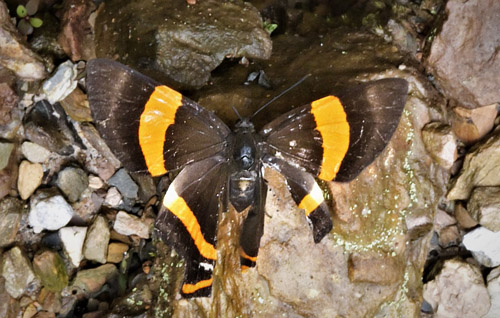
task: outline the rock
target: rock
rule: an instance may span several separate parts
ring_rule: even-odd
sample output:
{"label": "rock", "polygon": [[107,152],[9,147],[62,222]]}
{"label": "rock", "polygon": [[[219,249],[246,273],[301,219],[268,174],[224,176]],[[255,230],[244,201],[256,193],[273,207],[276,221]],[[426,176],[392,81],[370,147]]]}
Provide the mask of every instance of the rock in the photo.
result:
{"label": "rock", "polygon": [[64,249],[68,255],[70,259],[73,266],[78,267],[80,262],[83,258],[83,245],[85,240],[87,229],[86,227],[78,227],[74,226],[72,227],[66,227],[59,229],[59,235],[63,245]]}
{"label": "rock", "polygon": [[[21,125],[21,120],[23,113],[17,106],[19,98],[14,89],[6,82],[2,82],[2,78],[0,77],[0,137],[7,139],[14,139],[16,135],[17,131]],[[2,68],[0,64],[0,76]]]}
{"label": "rock", "polygon": [[494,232],[500,231],[500,187],[476,187],[473,191],[467,205],[467,209],[470,213],[471,217],[484,227]]}
{"label": "rock", "polygon": [[452,129],[455,135],[462,141],[467,144],[471,144],[481,139],[493,129],[494,123],[498,113],[498,103],[472,109],[461,107],[457,107],[453,108]]}
{"label": "rock", "polygon": [[463,243],[466,248],[471,252],[476,260],[481,264],[487,267],[495,267],[500,265],[500,232],[493,232],[483,227],[479,227],[464,235],[463,239]]}
{"label": "rock", "polygon": [[114,242],[109,244],[108,249],[107,258],[107,262],[112,263],[119,263],[123,260],[124,254],[124,253],[128,251],[129,247],[128,245],[124,243]]}
{"label": "rock", "polygon": [[80,0],[67,0],[63,2],[63,15],[61,23],[62,30],[58,37],[58,41],[61,45],[65,52],[74,61],[95,59],[95,52],[92,29],[89,20],[90,15],[95,9],[95,5],[92,1]]}
{"label": "rock", "polygon": [[424,285],[424,299],[433,307],[435,318],[456,317],[472,318],[481,317],[486,314],[490,306],[490,301],[487,290],[484,284],[480,270],[474,266],[457,259],[452,259],[445,261],[443,268],[433,281],[431,281]]}
{"label": "rock", "polygon": [[104,182],[98,177],[93,175],[90,175],[89,178],[89,186],[90,188],[95,190],[100,189],[104,186]]}
{"label": "rock", "polygon": [[434,227],[437,232],[445,228],[456,224],[457,222],[455,218],[454,218],[444,211],[440,209],[438,209],[435,215],[434,223]]}
{"label": "rock", "polygon": [[[269,35],[263,28],[262,20],[258,12],[251,4],[244,2],[222,2],[214,0],[201,1],[195,6],[189,6],[184,1],[158,2],[151,0],[138,4],[130,2],[125,5],[120,1],[109,1],[99,13],[96,20],[96,52],[99,57],[121,57],[121,62],[132,66],[165,82],[174,81],[183,86],[192,87],[200,87],[209,80],[211,71],[217,67],[226,57],[256,59],[266,59],[270,57],[272,45]],[[119,39],[112,34],[129,34]]]}
{"label": "rock", "polygon": [[39,233],[44,230],[54,231],[59,229],[68,224],[74,214],[73,208],[69,205],[61,195],[54,195],[50,192],[43,191],[35,194],[32,198],[30,203],[29,224],[33,229],[35,233]]}
{"label": "rock", "polygon": [[453,184],[447,195],[447,200],[464,200],[468,199],[473,188],[483,186],[500,186],[500,131],[498,131],[472,151],[466,155],[462,169]]}
{"label": "rock", "polygon": [[413,240],[421,237],[427,234],[433,227],[433,222],[429,215],[423,211],[417,211],[409,215],[405,219],[406,225],[409,238]]}
{"label": "rock", "polygon": [[464,229],[469,229],[474,227],[478,225],[478,222],[472,218],[468,211],[466,209],[461,203],[457,203],[455,206],[455,216],[460,227]]}
{"label": "rock", "polygon": [[19,247],[14,247],[4,253],[2,259],[2,275],[5,279],[5,288],[10,295],[14,298],[18,298],[25,294],[29,294],[36,290],[38,284],[39,284],[31,268],[31,265],[28,259],[24,254]]}
{"label": "rock", "polygon": [[500,267],[497,267],[490,272],[487,277],[487,287],[491,302],[491,306],[487,314],[482,318],[496,318],[500,317]]}
{"label": "rock", "polygon": [[21,197],[24,200],[28,199],[41,184],[44,173],[43,168],[39,163],[31,163],[27,160],[23,160],[19,167],[18,186],[18,190]]}
{"label": "rock", "polygon": [[427,150],[435,161],[436,160],[439,165],[446,169],[450,169],[456,160],[458,155],[456,138],[452,131],[450,126],[437,122],[432,122],[423,127],[422,134],[422,139]]}
{"label": "rock", "polygon": [[5,280],[0,274],[0,316],[7,318],[17,318],[20,311],[20,306],[18,301],[10,296],[9,294],[5,289]]}
{"label": "rock", "polygon": [[122,197],[118,190],[114,187],[110,187],[108,190],[108,191],[104,200],[104,205],[108,205],[106,206],[117,208],[123,201],[122,202]]}
{"label": "rock", "polygon": [[137,199],[138,191],[138,186],[132,179],[124,169],[120,169],[106,182],[111,186],[116,187],[121,194],[126,198]]}
{"label": "rock", "polygon": [[500,10],[500,2],[493,0],[482,1],[476,0],[464,2],[460,0],[453,0],[446,3],[446,12],[447,18],[443,25],[441,30],[432,44],[427,62],[427,71],[435,76],[437,82],[442,88],[446,95],[469,108],[473,108],[498,102],[500,98],[500,84],[498,80],[498,73],[500,69],[500,57],[497,53],[497,49],[500,45],[500,34],[495,26]]}
{"label": "rock", "polygon": [[87,97],[77,86],[67,97],[60,101],[61,106],[63,107],[65,111],[73,120],[82,122],[85,121],[92,121],[90,109]]}
{"label": "rock", "polygon": [[74,280],[71,284],[65,291],[66,294],[72,294],[77,296],[82,296],[88,298],[92,294],[96,293],[107,283],[112,283],[116,284],[115,280],[117,277],[119,272],[115,265],[111,264],[105,264],[96,268],[78,271]]}
{"label": "rock", "polygon": [[58,67],[53,75],[43,83],[42,87],[43,91],[46,95],[49,103],[54,104],[64,99],[76,88],[77,84],[76,78],[77,74],[77,70],[76,66],[70,61],[66,61],[58,66]]}
{"label": "rock", "polygon": [[101,207],[104,201],[104,194],[102,191],[94,192],[89,188],[82,193],[79,201],[73,204],[73,208],[76,214],[81,220],[85,224],[90,224]]}
{"label": "rock", "polygon": [[81,169],[72,167],[67,167],[59,173],[56,183],[60,190],[64,193],[67,198],[69,202],[75,202],[79,200],[81,195],[88,186],[89,183],[87,174]]}
{"label": "rock", "polygon": [[94,222],[90,227],[88,231],[87,237],[85,241],[83,252],[85,259],[98,262],[102,264],[106,263],[108,247],[108,243],[110,238],[110,231],[108,226],[108,222],[101,216],[98,216]]}
{"label": "rock", "polygon": [[447,248],[453,246],[458,246],[460,243],[462,238],[461,237],[460,232],[457,226],[456,225],[452,225],[444,228],[439,232],[439,245],[444,248]]}
{"label": "rock", "polygon": [[37,254],[33,259],[33,269],[35,273],[41,281],[43,286],[49,290],[49,291],[58,292],[62,291],[68,284],[68,275],[63,261],[59,254],[51,251],[45,251]]}
{"label": "rock", "polygon": [[117,232],[124,235],[136,235],[140,237],[145,239],[149,238],[149,234],[151,229],[152,221],[150,222],[142,220],[137,217],[122,211],[117,213],[113,229]]}
{"label": "rock", "polygon": [[0,142],[0,170],[2,170],[6,168],[8,164],[12,154],[12,150],[14,149],[14,144],[12,143],[6,143],[2,142],[1,144]]}
{"label": "rock", "polygon": [[349,254],[348,269],[348,275],[351,282],[362,282],[379,284],[384,285],[388,285],[396,283],[402,280],[403,267],[401,266],[400,261],[396,258],[392,257],[363,254]]}
{"label": "rock", "polygon": [[22,143],[21,149],[22,153],[30,162],[37,163],[42,163],[46,162],[49,158],[51,153],[50,152],[50,151],[45,148],[44,147],[32,142],[26,141]]}
{"label": "rock", "polygon": [[74,146],[81,145],[75,139],[73,131],[62,108],[59,104],[50,104],[47,100],[43,100],[36,103],[34,107],[26,114],[24,121],[24,125],[26,137],[33,142],[61,155],[70,155],[74,153]]}
{"label": "rock", "polygon": [[0,249],[4,248],[11,244],[15,242],[16,236],[21,224],[22,215],[23,211],[23,203],[17,199],[8,197],[0,201]]}
{"label": "rock", "polygon": [[153,299],[153,295],[150,288],[147,283],[144,283],[139,286],[134,288],[128,293],[122,297],[116,300],[115,306],[113,312],[118,313],[126,312],[130,314],[134,314],[138,315],[147,311],[150,307],[152,303]]}
{"label": "rock", "polygon": [[46,77],[46,71],[41,57],[36,54],[28,48],[21,36],[18,32],[9,15],[8,9],[3,0],[0,4],[0,65],[13,71],[16,75],[18,77],[28,81],[35,80],[40,80]]}

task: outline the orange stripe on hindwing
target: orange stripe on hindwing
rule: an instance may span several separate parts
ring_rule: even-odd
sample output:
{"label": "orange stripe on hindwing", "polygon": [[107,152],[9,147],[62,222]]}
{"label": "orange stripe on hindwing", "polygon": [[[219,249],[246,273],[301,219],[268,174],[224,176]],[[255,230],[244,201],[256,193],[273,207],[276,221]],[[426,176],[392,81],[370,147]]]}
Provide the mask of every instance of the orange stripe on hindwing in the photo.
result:
{"label": "orange stripe on hindwing", "polygon": [[201,228],[196,217],[187,204],[184,199],[177,194],[173,186],[170,186],[163,200],[163,206],[165,207],[181,221],[190,235],[200,254],[204,257],[211,260],[216,260],[217,256],[215,246],[206,241],[201,230]]}
{"label": "orange stripe on hindwing", "polygon": [[244,252],[244,250],[240,248],[240,256],[245,259],[249,260],[255,263],[257,260],[257,256],[251,257],[253,256],[250,256]]}
{"label": "orange stripe on hindwing", "polygon": [[213,281],[213,278],[209,278],[211,279],[199,281],[195,284],[183,284],[182,288],[182,292],[185,294],[190,294],[195,292],[200,289],[211,286]]}
{"label": "orange stripe on hindwing", "polygon": [[310,216],[308,215],[313,212],[324,200],[323,192],[316,182],[313,186],[313,187],[310,191],[301,201],[298,205],[299,209],[304,209],[305,211],[306,216]]}
{"label": "orange stripe on hindwing", "polygon": [[339,99],[334,96],[327,96],[311,103],[311,112],[315,118],[316,126],[316,130],[320,132],[323,142],[323,159],[319,176],[320,179],[329,181],[334,179],[348,150],[350,137],[349,124],[343,107]]}
{"label": "orange stripe on hindwing", "polygon": [[174,123],[176,111],[182,104],[182,95],[174,90],[164,86],[157,86],[146,104],[140,118],[139,131],[139,142],[145,161],[147,168],[151,175],[156,176],[162,175],[166,173],[163,151],[164,153],[165,135],[168,127]]}

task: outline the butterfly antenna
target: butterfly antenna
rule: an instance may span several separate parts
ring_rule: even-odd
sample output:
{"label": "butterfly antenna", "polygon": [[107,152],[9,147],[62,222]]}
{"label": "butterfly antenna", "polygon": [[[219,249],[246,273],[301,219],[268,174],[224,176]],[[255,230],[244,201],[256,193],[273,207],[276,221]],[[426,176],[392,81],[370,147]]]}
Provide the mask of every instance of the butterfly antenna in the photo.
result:
{"label": "butterfly antenna", "polygon": [[291,90],[300,84],[304,81],[309,77],[311,76],[311,74],[307,74],[298,81],[288,88],[273,98],[258,109],[250,118],[251,119],[253,118],[266,107]]}
{"label": "butterfly antenna", "polygon": [[236,114],[240,121],[242,121],[243,120],[236,108],[233,106],[232,105],[233,110]]}

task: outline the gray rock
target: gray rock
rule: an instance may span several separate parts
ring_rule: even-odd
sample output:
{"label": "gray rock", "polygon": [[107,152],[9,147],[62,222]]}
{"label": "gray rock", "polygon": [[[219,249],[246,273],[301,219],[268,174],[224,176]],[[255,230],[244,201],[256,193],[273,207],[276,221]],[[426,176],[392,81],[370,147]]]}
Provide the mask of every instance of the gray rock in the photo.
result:
{"label": "gray rock", "polygon": [[55,292],[59,292],[63,290],[68,284],[68,274],[65,267],[64,262],[57,252],[50,251],[44,251],[37,254],[33,259],[33,269],[38,278],[41,280],[42,285],[50,291]]}
{"label": "gray rock", "polygon": [[25,294],[29,294],[30,290],[34,291],[36,285],[39,284],[31,268],[31,265],[28,259],[24,254],[19,247],[14,247],[3,254],[2,267],[2,275],[5,279],[5,288],[10,295],[14,298],[18,298]]}
{"label": "gray rock", "polygon": [[118,270],[114,264],[105,264],[96,268],[83,270],[77,272],[75,279],[69,287],[62,292],[66,295],[72,294],[78,297],[83,297],[87,298],[91,295],[96,293],[107,283],[116,284],[116,280],[119,273]]}
{"label": "gray rock", "polygon": [[46,162],[49,158],[51,153],[50,152],[50,151],[45,148],[44,147],[32,142],[26,141],[22,143],[21,149],[22,153],[30,162],[37,163],[42,163]]}
{"label": "gray rock", "polygon": [[14,144],[12,143],[7,143],[4,142],[0,143],[0,170],[2,170],[7,167],[8,164],[12,153],[12,151],[14,148]]}
{"label": "gray rock", "polygon": [[449,97],[470,108],[497,103],[500,99],[500,83],[497,78],[500,70],[500,56],[497,51],[500,44],[500,34],[496,25],[500,11],[500,2],[493,0],[475,0],[464,2],[460,0],[447,1],[446,8],[447,18],[442,27],[441,31],[433,41],[427,63],[427,70],[435,76],[438,83]]}
{"label": "gray rock", "polygon": [[25,80],[40,80],[46,77],[46,72],[42,58],[28,48],[12,21],[7,7],[4,2],[0,2],[0,65],[13,71],[16,75],[16,76]]}
{"label": "gray rock", "polygon": [[75,202],[79,200],[82,194],[88,186],[89,182],[87,174],[81,169],[72,167],[67,167],[59,173],[56,183],[60,190],[64,193],[67,198],[69,202]]}
{"label": "gray rock", "polygon": [[473,318],[482,317],[487,313],[490,306],[490,299],[479,268],[457,259],[453,259],[445,261],[443,268],[433,281],[431,281],[424,285],[424,299],[433,307],[435,318],[449,318],[454,317]]}
{"label": "gray rock", "polygon": [[65,251],[69,257],[73,266],[78,267],[80,262],[83,258],[83,247],[87,231],[87,227],[80,227],[74,226],[72,227],[66,227],[59,229],[59,236],[63,245]]}
{"label": "gray rock", "polygon": [[16,235],[19,229],[20,228],[23,210],[23,203],[17,199],[8,197],[0,201],[0,249],[5,247],[15,242]]}
{"label": "gray rock", "polygon": [[0,274],[0,316],[7,318],[17,318],[19,312],[21,312],[19,301],[11,297],[5,289],[5,280]]}
{"label": "gray rock", "polygon": [[66,61],[58,66],[58,67],[53,75],[43,83],[42,87],[43,91],[46,95],[49,103],[53,104],[64,99],[76,88],[77,84],[76,77],[78,75],[76,66],[70,61]]}
{"label": "gray rock", "polygon": [[29,224],[33,228],[35,233],[39,233],[45,229],[52,231],[57,230],[68,224],[74,214],[73,208],[69,205],[61,195],[53,195],[53,193],[44,191],[36,193],[32,198],[30,203]]}
{"label": "gray rock", "polygon": [[27,160],[23,160],[19,166],[18,185],[18,190],[21,197],[24,200],[28,199],[41,184],[44,173],[43,168],[40,163],[31,163]]}
{"label": "gray rock", "polygon": [[473,191],[467,205],[467,209],[472,217],[480,224],[486,228],[494,232],[500,231],[500,187],[476,187]]}
{"label": "gray rock", "polygon": [[450,126],[437,122],[432,122],[423,127],[422,134],[422,139],[427,150],[433,159],[437,161],[439,165],[446,169],[450,169],[457,158],[458,153],[457,150],[457,143],[456,138],[452,131]]}
{"label": "gray rock", "polygon": [[482,318],[496,318],[500,317],[500,267],[497,267],[490,272],[487,277],[487,287],[489,295],[490,295],[491,305],[490,309],[487,314]]}
{"label": "gray rock", "polygon": [[466,248],[471,252],[476,260],[481,264],[487,267],[496,267],[500,265],[500,232],[493,232],[483,227],[480,227],[468,233],[463,237],[463,243]]}
{"label": "gray rock", "polygon": [[[192,7],[182,1],[158,2],[149,0],[138,3],[129,2],[125,5],[120,1],[109,1],[96,18],[96,47],[97,55],[111,57],[120,56],[124,63],[140,69],[164,81],[174,81],[188,87],[199,87],[205,84],[210,77],[210,72],[220,64],[225,57],[245,57],[251,59],[266,59],[270,57],[272,45],[269,35],[263,28],[263,23],[258,11],[248,2],[222,2],[214,0],[201,1]],[[123,38],[114,37],[115,33],[125,33],[131,35]]]}
{"label": "gray rock", "polygon": [[137,185],[129,175],[125,169],[119,169],[107,182],[108,184],[117,188],[118,190],[124,197],[132,199],[137,199],[139,187]]}
{"label": "gray rock", "polygon": [[468,199],[473,188],[483,186],[500,186],[500,131],[496,131],[494,135],[489,138],[472,151],[466,155],[462,169],[447,195],[447,200],[464,200]]}
{"label": "gray rock", "polygon": [[145,239],[149,238],[151,227],[153,220],[142,220],[137,217],[122,211],[117,213],[115,221],[113,227],[114,230],[119,233],[125,235],[136,235],[140,237]]}
{"label": "gray rock", "polygon": [[98,262],[102,264],[106,263],[107,257],[108,245],[110,237],[110,231],[108,225],[108,223],[102,216],[98,216],[94,222],[90,227],[88,231],[87,237],[85,241],[83,251],[85,259]]}

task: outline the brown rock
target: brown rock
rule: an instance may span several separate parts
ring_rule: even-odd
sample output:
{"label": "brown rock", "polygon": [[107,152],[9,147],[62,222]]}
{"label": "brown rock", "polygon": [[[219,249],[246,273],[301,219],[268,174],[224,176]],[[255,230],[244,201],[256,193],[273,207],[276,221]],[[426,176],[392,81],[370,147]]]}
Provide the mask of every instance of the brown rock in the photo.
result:
{"label": "brown rock", "polygon": [[441,247],[446,248],[452,246],[457,246],[459,245],[461,241],[461,237],[460,232],[457,226],[456,225],[452,225],[444,228],[439,231],[439,244]]}
{"label": "brown rock", "polygon": [[478,225],[478,222],[472,218],[472,217],[464,206],[460,203],[457,203],[455,207],[455,217],[457,220],[459,225],[464,229],[469,229],[474,227]]}
{"label": "brown rock", "polygon": [[82,90],[77,87],[70,93],[67,97],[60,101],[61,106],[63,107],[65,111],[73,120],[78,121],[92,121],[88,100],[86,94],[82,92]]}
{"label": "brown rock", "polygon": [[452,129],[456,136],[462,141],[467,144],[471,144],[483,138],[487,133],[491,131],[494,125],[495,118],[497,117],[498,111],[498,103],[493,104],[473,109],[469,109],[461,107],[457,107],[453,108]]}
{"label": "brown rock", "polygon": [[500,12],[500,2],[495,0],[471,0],[466,2],[459,0],[452,0],[447,2],[446,7],[447,19],[444,23],[440,32],[432,44],[427,64],[427,70],[435,76],[439,85],[443,88],[446,94],[461,104],[471,108],[498,102],[500,98],[500,83],[498,76],[500,69],[500,56],[497,51],[500,44],[500,33],[497,26]]}
{"label": "brown rock", "polygon": [[452,131],[450,126],[437,122],[432,122],[423,127],[422,134],[422,139],[427,150],[433,159],[441,166],[446,169],[450,169],[457,158],[457,145],[456,138]]}
{"label": "brown rock", "polygon": [[366,282],[384,285],[390,285],[402,281],[403,277],[404,265],[401,260],[395,257],[383,256],[364,254],[350,254],[348,262],[348,274],[351,282]]}
{"label": "brown rock", "polygon": [[494,232],[500,231],[500,187],[476,187],[473,191],[467,205],[467,209],[473,219],[486,228]]}
{"label": "brown rock", "polygon": [[128,251],[129,247],[128,245],[123,243],[114,242],[109,244],[108,249],[107,258],[107,262],[112,263],[119,263],[123,260],[124,254],[124,253]]}
{"label": "brown rock", "polygon": [[19,193],[22,199],[24,200],[28,199],[33,192],[40,186],[43,176],[43,167],[38,163],[31,163],[27,160],[23,160],[19,166],[18,189]]}

